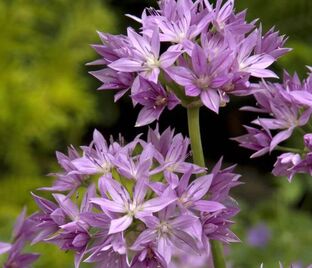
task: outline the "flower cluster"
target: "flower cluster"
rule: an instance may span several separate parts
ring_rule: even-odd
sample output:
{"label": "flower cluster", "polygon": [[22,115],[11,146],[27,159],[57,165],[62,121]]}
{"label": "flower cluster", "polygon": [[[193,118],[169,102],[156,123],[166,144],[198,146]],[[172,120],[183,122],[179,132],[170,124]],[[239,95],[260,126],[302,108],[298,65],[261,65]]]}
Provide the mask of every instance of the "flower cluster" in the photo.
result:
{"label": "flower cluster", "polygon": [[[291,264],[289,268],[304,268],[302,264],[300,263],[295,263]],[[279,263],[279,268],[284,268],[283,264],[280,262]],[[264,265],[262,264],[261,263],[260,268],[264,268]],[[305,267],[307,268],[311,268],[312,266],[312,265],[307,266],[309,267]]]}
{"label": "flower cluster", "polygon": [[218,0],[215,6],[204,0],[195,1],[189,0],[168,0],[159,2],[159,9],[148,8],[144,10],[141,18],[129,16],[141,24],[140,33],[135,32],[133,28],[128,28],[127,35],[114,35],[103,33],[98,33],[104,44],[92,46],[102,58],[91,63],[91,65],[105,65],[104,69],[90,72],[103,83],[99,90],[114,89],[118,90],[114,100],[117,100],[131,88],[131,97],[134,105],[139,104],[143,106],[137,121],[137,126],[145,125],[159,119],[160,114],[166,107],[170,110],[180,103],[186,106],[192,103],[205,106],[216,113],[229,101],[229,95],[247,95],[252,93],[250,78],[278,78],[268,67],[278,58],[290,50],[283,47],[286,39],[277,32],[273,28],[263,35],[261,26],[256,29],[255,22],[247,23],[245,19],[246,12],[235,13],[233,0],[226,1]]}
{"label": "flower cluster", "polygon": [[[31,193],[40,211],[26,218],[25,209],[18,219],[14,230],[11,244],[0,242],[0,254],[9,254],[4,267],[29,267],[38,258],[37,254],[23,253],[23,248],[29,243],[45,242],[54,244],[64,251],[70,250],[75,252],[74,265],[78,268],[81,262],[94,263],[96,267],[106,268],[115,267],[126,268],[161,267],[202,267],[203,263],[213,263],[217,267],[224,267],[221,249],[213,241],[214,257],[210,251],[211,240],[225,243],[238,242],[236,235],[230,231],[232,219],[239,211],[238,205],[229,195],[230,189],[240,184],[240,176],[234,172],[235,165],[221,170],[222,159],[209,171],[204,167],[188,162],[190,140],[168,128],[161,134],[156,126],[155,130],[149,129],[146,141],[140,135],[127,145],[122,139],[108,142],[96,129],[93,134],[93,140],[89,146],[83,146],[78,150],[70,146],[66,155],[57,151],[56,156],[63,171],[49,175],[57,177],[51,186],[38,189],[52,194],[53,201]],[[251,157],[258,157],[276,150],[286,151],[278,157],[273,170],[273,175],[285,175],[291,180],[296,173],[307,173],[312,175],[312,127],[309,122],[312,114],[312,67],[307,79],[301,82],[297,75],[291,76],[285,72],[283,84],[268,82],[263,78],[279,78],[269,68],[276,60],[291,49],[284,48],[286,38],[273,28],[263,35],[261,24],[258,28],[255,21],[246,22],[246,11],[235,13],[233,0],[216,0],[214,5],[207,0],[159,0],[157,8],[146,8],[140,17],[128,16],[140,24],[140,32],[128,27],[126,35],[99,34],[102,44],[92,46],[101,57],[89,65],[101,65],[105,68],[90,72],[103,83],[99,90],[116,89],[115,102],[129,92],[134,106],[138,104],[142,106],[135,126],[147,125],[159,119],[165,109],[173,110],[177,105],[182,105],[188,109],[189,128],[193,146],[195,163],[204,165],[198,124],[200,107],[204,106],[216,113],[230,101],[230,95],[254,95],[257,102],[257,107],[244,107],[243,110],[266,114],[253,121],[254,127],[246,126],[247,134],[236,138],[241,146],[256,151]],[[249,243],[256,246],[265,246],[270,234],[264,226],[256,226],[250,233]],[[280,145],[291,137],[295,130],[303,132],[302,149],[284,147]],[[253,85],[254,78],[262,78],[262,82]],[[267,235],[259,240],[259,236]]]}
{"label": "flower cluster", "polygon": [[[88,146],[82,146],[82,156],[74,148],[70,148],[67,156],[57,152],[58,160],[63,169],[63,173],[58,173],[54,185],[40,190],[51,191],[54,202],[34,194],[34,199],[41,211],[31,217],[33,230],[28,238],[33,244],[42,241],[55,244],[62,250],[73,250],[75,254],[75,268],[82,262],[95,263],[99,267],[171,267],[173,256],[178,256],[184,253],[209,257],[210,251],[210,240],[217,240],[227,243],[240,241],[229,229],[232,223],[231,219],[239,210],[234,200],[229,197],[229,190],[239,184],[239,176],[233,172],[234,166],[221,170],[222,159],[208,174],[206,169],[187,162],[189,141],[180,134],[175,135],[169,127],[161,135],[157,129],[149,130],[147,142],[138,137],[132,142],[125,145],[117,142],[108,143],[98,131],[94,131],[93,142]],[[1,244],[1,252],[11,250],[11,245]],[[28,236],[28,228],[24,227],[23,236]],[[80,192],[85,192],[83,197],[78,196]]]}
{"label": "flower cluster", "polygon": [[12,235],[12,243],[8,243],[0,242],[0,255],[7,253],[8,255],[6,262],[3,265],[4,268],[20,267],[27,268],[31,267],[32,263],[36,261],[39,257],[39,255],[34,253],[23,253],[24,247],[30,243],[34,238],[36,234],[36,229],[33,227],[36,223],[36,214],[32,215],[26,219],[26,209],[23,209],[22,213],[19,216],[16,221]]}
{"label": "flower cluster", "polygon": [[[286,153],[281,154],[278,158],[273,170],[273,174],[277,176],[288,176],[290,181],[296,173],[306,173],[312,175],[312,127],[309,122],[312,114],[312,77],[311,68],[309,68],[308,78],[301,82],[297,75],[291,76],[286,72],[284,74],[284,80],[282,84],[265,82],[259,83],[255,89],[254,95],[257,102],[258,107],[243,107],[243,110],[257,112],[267,114],[269,117],[259,118],[252,122],[259,128],[249,127],[245,127],[249,133],[234,139],[243,147],[256,151],[251,157],[257,157],[274,150],[286,151]],[[290,138],[295,130],[299,130],[303,136],[302,140],[303,148],[288,148],[278,145]],[[278,132],[274,135],[270,134],[273,131]]]}

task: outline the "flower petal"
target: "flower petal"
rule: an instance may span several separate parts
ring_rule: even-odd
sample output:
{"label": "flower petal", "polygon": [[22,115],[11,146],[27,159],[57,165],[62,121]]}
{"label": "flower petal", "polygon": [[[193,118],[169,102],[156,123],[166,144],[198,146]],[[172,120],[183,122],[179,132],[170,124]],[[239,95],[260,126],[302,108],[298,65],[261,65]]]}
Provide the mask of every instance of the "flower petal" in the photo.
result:
{"label": "flower petal", "polygon": [[119,203],[117,203],[113,201],[103,198],[92,198],[90,199],[91,203],[99,205],[104,211],[108,211],[120,213],[124,213],[125,211],[125,209],[123,205]]}
{"label": "flower petal", "polygon": [[218,114],[220,105],[220,97],[216,90],[210,89],[206,90],[203,90],[201,94],[201,99],[204,105],[210,109],[211,110]]}
{"label": "flower petal", "polygon": [[111,223],[110,227],[109,232],[108,234],[112,234],[121,232],[127,229],[131,224],[133,220],[132,216],[126,215],[122,217],[117,219],[112,220]]}
{"label": "flower petal", "polygon": [[117,71],[124,72],[136,72],[143,71],[144,69],[142,66],[142,62],[143,61],[134,59],[126,58],[122,58],[115,61],[107,66]]}
{"label": "flower petal", "polygon": [[225,208],[225,206],[218,202],[205,200],[201,200],[194,202],[193,208],[200,211],[205,212],[214,212]]}

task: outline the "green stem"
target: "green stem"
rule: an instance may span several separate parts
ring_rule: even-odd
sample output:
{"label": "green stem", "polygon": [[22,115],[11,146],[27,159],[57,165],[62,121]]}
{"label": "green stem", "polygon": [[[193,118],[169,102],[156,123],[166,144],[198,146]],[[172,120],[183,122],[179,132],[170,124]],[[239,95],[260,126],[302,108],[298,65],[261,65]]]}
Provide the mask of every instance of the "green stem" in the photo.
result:
{"label": "green stem", "polygon": [[188,119],[189,137],[190,136],[192,152],[193,156],[193,162],[198,165],[204,167],[205,167],[205,162],[204,157],[201,140],[200,131],[199,116],[199,112],[200,108],[198,107],[192,107],[194,108],[189,108],[187,109]]}
{"label": "green stem", "polygon": [[285,152],[289,152],[303,154],[304,152],[304,150],[302,150],[294,148],[287,147],[281,146],[277,146],[276,149],[277,150]]}
{"label": "green stem", "polygon": [[[187,110],[188,117],[188,121],[189,135],[190,137],[193,156],[193,162],[198,165],[204,167],[205,163],[202,145],[201,141],[200,128],[199,117],[200,107],[189,107]],[[214,268],[225,268],[226,266],[224,257],[222,244],[218,241],[212,240],[211,245],[212,254],[213,258]]]}
{"label": "green stem", "polygon": [[211,250],[213,258],[214,268],[226,268],[225,260],[224,257],[223,252],[223,248],[222,244],[219,241],[213,240],[211,242]]}
{"label": "green stem", "polygon": [[297,130],[303,135],[307,134],[306,133],[306,132],[303,128],[299,127],[297,127],[296,130]]}

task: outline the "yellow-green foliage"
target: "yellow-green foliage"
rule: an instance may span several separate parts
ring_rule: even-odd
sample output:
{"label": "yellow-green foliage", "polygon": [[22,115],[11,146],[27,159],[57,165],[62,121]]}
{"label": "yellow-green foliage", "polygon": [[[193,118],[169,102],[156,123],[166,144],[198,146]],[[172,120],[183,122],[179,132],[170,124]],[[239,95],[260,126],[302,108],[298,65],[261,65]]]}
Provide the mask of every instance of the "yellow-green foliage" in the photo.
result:
{"label": "yellow-green foliage", "polygon": [[42,168],[48,168],[47,153],[66,143],[74,143],[79,141],[86,123],[97,119],[97,115],[94,90],[87,81],[88,75],[83,65],[94,57],[88,44],[97,41],[96,30],[113,31],[114,15],[98,0],[88,1],[81,0],[77,1],[59,0],[50,1],[34,0],[11,0],[9,1],[0,1],[0,21],[1,31],[0,54],[0,139],[1,147],[0,154],[2,175],[4,170],[11,174],[22,176],[36,174]]}
{"label": "yellow-green foliage", "polygon": [[[91,85],[85,64],[96,56],[88,44],[99,41],[95,30],[114,32],[115,18],[113,13],[99,0],[86,1],[82,0],[0,0],[0,7],[0,114],[0,194],[1,198],[0,213],[0,241],[9,241],[14,221],[24,205],[28,206],[30,212],[35,210],[35,205],[31,200],[29,192],[41,186],[51,184],[51,180],[42,176],[51,171],[51,166],[56,162],[54,154],[55,149],[64,150],[65,145],[70,143],[79,144],[84,133],[86,126],[99,121],[111,123],[114,118],[113,114],[105,114],[99,112],[98,95],[95,91],[96,84]],[[45,256],[35,267],[73,267],[72,256],[68,254],[62,253],[53,246],[42,246],[38,251],[43,252]],[[106,106],[111,107],[111,99],[106,100],[107,106],[101,98],[101,107]]]}

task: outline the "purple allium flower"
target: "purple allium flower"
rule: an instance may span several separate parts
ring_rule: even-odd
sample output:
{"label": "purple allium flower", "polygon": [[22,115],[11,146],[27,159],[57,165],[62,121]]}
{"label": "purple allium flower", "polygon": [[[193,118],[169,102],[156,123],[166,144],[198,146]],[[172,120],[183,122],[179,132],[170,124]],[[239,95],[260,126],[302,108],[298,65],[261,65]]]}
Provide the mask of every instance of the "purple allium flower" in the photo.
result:
{"label": "purple allium flower", "polygon": [[171,260],[172,254],[172,248],[176,247],[188,253],[192,252],[196,254],[198,247],[196,241],[186,230],[191,227],[198,220],[194,217],[189,215],[182,215],[174,219],[170,219],[171,215],[165,211],[160,213],[159,212],[159,217],[151,216],[144,218],[144,221],[148,228],[141,233],[131,248],[136,251],[140,251],[145,249],[145,243],[155,241],[156,247],[159,253],[165,260],[169,264]]}
{"label": "purple allium flower", "polygon": [[[143,238],[147,240],[145,241],[141,241],[141,245],[138,245],[139,252],[136,254],[131,263],[131,268],[144,268],[148,267],[155,268],[159,267],[163,268],[167,268],[168,266],[164,258],[158,251],[156,248],[149,239],[147,235]],[[133,247],[134,250],[137,247]]]}
{"label": "purple allium flower", "polygon": [[270,230],[267,225],[263,223],[260,223],[248,230],[247,237],[247,241],[249,245],[256,247],[265,247],[269,241],[271,237],[271,233]]}
{"label": "purple allium flower", "polygon": [[263,127],[263,129],[259,129],[247,126],[244,126],[248,133],[248,134],[243,135],[232,139],[238,142],[240,146],[257,152],[251,155],[251,158],[253,158],[261,156],[269,152],[270,150],[270,145],[272,141],[272,137],[270,132],[267,128]]}
{"label": "purple allium flower", "polygon": [[192,174],[197,174],[201,173],[205,171],[205,169],[191,163],[186,162],[186,160],[189,155],[188,150],[190,142],[189,139],[184,137],[180,134],[174,135],[174,131],[169,128],[165,130],[162,134],[159,134],[158,127],[154,130],[149,129],[148,136],[148,141],[151,142],[159,153],[154,156],[160,164],[159,168],[156,168],[152,173],[156,173],[163,170],[165,178],[170,185],[174,188],[178,185],[179,178],[177,173],[185,173],[192,169]]}
{"label": "purple allium flower", "polygon": [[304,105],[300,104],[294,100],[293,92],[298,92],[296,89],[301,86],[297,76],[291,77],[285,72],[284,82],[283,84],[264,82],[260,83],[257,87],[254,94],[257,101],[258,106],[257,108],[251,107],[244,107],[242,110],[266,113],[272,117],[268,118],[260,118],[252,121],[266,129],[273,130],[280,130],[272,139],[270,146],[270,151],[276,148],[278,144],[290,138],[295,128],[302,127],[308,123],[312,113],[312,109]]}
{"label": "purple allium flower", "polygon": [[126,58],[122,58],[107,65],[114,70],[122,72],[138,72],[142,76],[151,81],[157,83],[159,74],[161,68],[167,68],[174,63],[181,53],[180,51],[170,50],[167,51],[160,56],[160,48],[159,31],[156,27],[153,31],[151,38],[137,34],[132,28],[128,28],[128,32],[129,48],[132,54]]}
{"label": "purple allium flower", "polygon": [[101,45],[92,45],[96,52],[100,54],[103,58],[94,62],[88,63],[91,65],[99,65],[108,64],[117,60],[123,57],[129,56],[131,53],[129,47],[129,41],[127,37],[128,36],[120,35],[113,35],[111,34],[98,32],[98,34],[103,44]]}
{"label": "purple allium flower", "polygon": [[[302,264],[299,262],[295,262],[297,263],[292,263],[289,268],[303,268]],[[279,268],[284,268],[283,264],[280,262],[279,263]],[[263,262],[260,267],[260,268],[264,268]],[[312,266],[312,265],[310,265],[305,268],[311,268]]]}
{"label": "purple allium flower", "polygon": [[[130,87],[133,104],[137,103],[138,92],[149,100],[144,106],[152,107],[155,102],[154,98],[147,92],[139,86],[139,76],[157,84],[168,93],[160,96],[167,96],[174,92],[185,106],[193,102],[204,105],[214,112],[218,113],[220,107],[225,106],[229,101],[229,93],[240,96],[252,94],[253,90],[249,81],[251,77],[264,78],[277,76],[268,69],[276,60],[290,50],[283,47],[287,39],[272,28],[263,35],[261,25],[257,30],[255,20],[250,23],[246,22],[246,11],[236,13],[233,0],[224,1],[218,0],[214,6],[207,0],[194,1],[188,0],[169,0],[167,1],[159,1],[159,8],[146,8],[143,12],[141,18],[129,15],[128,16],[140,24],[140,33],[136,33],[133,29],[128,28],[127,36],[112,36],[108,34],[99,34],[104,45],[94,45],[95,49],[102,58],[94,63],[105,65],[103,70],[90,72],[103,83],[102,89],[119,89],[115,99],[119,99]],[[159,116],[159,111],[148,110],[152,115],[146,123],[150,123]]]}
{"label": "purple allium flower", "polygon": [[237,67],[240,72],[245,72],[255,77],[262,78],[279,78],[272,71],[265,69],[268,67],[276,60],[268,54],[254,54],[253,52],[257,43],[258,36],[256,30],[246,37],[243,42],[239,45],[236,59],[236,63]]}
{"label": "purple allium flower", "polygon": [[76,168],[77,172],[70,172],[73,173],[77,173],[85,175],[106,174],[110,172],[113,167],[112,161],[114,158],[115,151],[112,145],[109,146],[106,141],[102,135],[99,131],[95,130],[93,134],[93,141],[89,147],[83,147],[84,154],[83,156],[73,160],[72,163]]}
{"label": "purple allium flower", "polygon": [[105,211],[115,212],[124,216],[119,216],[112,220],[110,225],[109,234],[119,233],[127,229],[133,222],[133,218],[142,219],[143,217],[152,215],[153,212],[156,212],[161,210],[176,200],[174,197],[165,195],[151,199],[147,201],[144,201],[147,191],[147,182],[144,178],[138,179],[134,188],[133,199],[131,199],[129,194],[125,188],[120,184],[116,181],[111,178],[107,177],[104,183],[105,189],[106,187],[108,193],[111,197],[111,199],[105,198],[92,198],[91,202],[98,205]]}
{"label": "purple allium flower", "polygon": [[303,126],[307,123],[310,117],[311,112],[309,111],[304,112],[302,115],[299,115],[299,108],[286,102],[278,96],[274,96],[270,104],[271,108],[269,113],[272,114],[274,118],[263,118],[255,120],[254,123],[260,124],[268,129],[275,130],[281,129],[281,131],[273,137],[270,146],[270,152],[280,143],[290,138],[295,128]]}
{"label": "purple allium flower", "polygon": [[53,173],[49,175],[58,177],[54,182],[53,186],[49,187],[43,187],[39,189],[41,190],[59,192],[69,191],[69,196],[71,196],[84,182],[87,178],[81,174],[77,174],[73,171],[77,170],[72,161],[80,157],[78,153],[75,148],[69,146],[68,151],[68,156],[56,151],[56,155],[59,165],[63,168],[64,172],[62,173]]}
{"label": "purple allium flower", "polygon": [[[193,42],[195,38],[199,36],[201,32],[205,29],[210,22],[212,17],[211,13],[204,16],[202,15],[195,17],[194,11],[197,7],[195,6],[198,4],[185,1],[163,1],[164,4],[159,12],[159,16],[151,16],[155,23],[159,26],[160,32],[160,40],[163,42],[169,42],[179,44],[176,48],[185,49],[189,54],[194,44]],[[145,32],[149,31],[145,26]]]}
{"label": "purple allium flower", "polygon": [[287,176],[289,181],[291,182],[294,175],[297,173],[295,167],[301,162],[301,158],[299,154],[289,153],[284,153],[277,158],[277,162],[274,164],[274,168],[272,172],[274,176]]}
{"label": "purple allium flower", "polygon": [[[110,141],[109,145],[99,132],[95,131],[90,146],[81,146],[82,154],[73,149],[69,149],[69,157],[58,153],[58,160],[65,171],[63,176],[72,176],[73,182],[69,187],[49,189],[63,193],[52,193],[56,203],[33,194],[34,199],[41,211],[32,216],[32,224],[37,229],[27,239],[33,243],[42,242],[54,243],[61,249],[75,251],[75,268],[82,262],[95,263],[96,267],[111,267],[117,265],[124,268],[135,267],[170,267],[172,258],[179,252],[189,252],[193,255],[209,255],[209,239],[215,239],[224,242],[238,241],[235,235],[230,232],[231,218],[239,210],[233,207],[233,203],[228,195],[230,189],[238,184],[239,175],[233,172],[234,166],[221,170],[221,159],[209,175],[206,169],[187,162],[189,139],[175,133],[169,128],[160,134],[158,127],[154,130],[150,129],[147,141],[142,140],[139,136],[127,144]],[[89,185],[82,200],[74,199],[74,194]],[[0,246],[0,252],[10,251],[12,247],[3,242]],[[191,177],[196,174],[202,174],[195,179]],[[92,183],[97,180],[97,187]],[[61,175],[57,174],[58,181]],[[78,184],[74,183],[77,178]]]}
{"label": "purple allium flower", "polygon": [[54,203],[48,200],[38,196],[32,193],[34,200],[40,209],[41,210],[38,214],[37,212],[36,221],[37,233],[32,242],[34,244],[38,242],[42,241],[58,231],[60,225],[65,224],[65,215],[61,208],[60,208]]}
{"label": "purple allium flower", "polygon": [[284,46],[287,40],[288,39],[283,36],[279,36],[279,32],[278,31],[274,31],[276,27],[273,27],[266,33],[262,36],[262,27],[261,24],[258,33],[258,37],[257,44],[255,48],[255,52],[258,54],[262,54],[264,53],[270,55],[276,59],[291,51],[291,49],[289,48],[285,48]]}
{"label": "purple allium flower", "polygon": [[95,188],[92,183],[87,190],[84,196],[79,209],[77,205],[69,198],[61,194],[53,194],[54,198],[57,202],[59,208],[56,208],[55,204],[36,196],[34,196],[37,203],[46,215],[40,218],[38,228],[43,230],[37,238],[36,236],[36,242],[40,239],[44,239],[44,241],[56,244],[62,250],[75,250],[75,267],[78,267],[84,255],[88,243],[90,239],[90,235],[88,231],[90,226],[85,221],[80,218],[81,214],[89,212],[92,210],[92,204],[88,201],[95,196]]}
{"label": "purple allium flower", "polygon": [[246,12],[242,12],[234,15],[234,1],[230,0],[226,1],[222,6],[223,0],[217,0],[215,9],[207,0],[204,0],[208,10],[213,14],[212,24],[213,26],[213,30],[218,32],[224,35],[230,34],[235,35],[239,35],[237,36],[243,35],[248,32],[254,28],[254,22],[248,24],[245,20]]}
{"label": "purple allium flower", "polygon": [[203,234],[207,239],[217,240],[221,241],[225,243],[240,242],[239,238],[228,228],[234,223],[230,220],[239,212],[239,208],[235,207],[229,207],[223,210],[212,213],[207,213],[201,216],[201,220],[203,228]]}
{"label": "purple allium flower", "polygon": [[170,264],[169,268],[190,268],[188,267],[196,268],[200,268],[213,267],[213,263],[212,256],[211,254],[203,253],[202,252],[200,256],[189,254],[191,253],[185,254],[184,252],[180,251],[175,254],[175,258],[173,260]]}
{"label": "purple allium flower", "polygon": [[[224,169],[223,170],[221,169],[223,158],[220,158],[220,159],[217,163],[213,168],[211,172],[212,176],[213,174],[211,185],[209,189],[208,194],[210,194],[212,200],[220,202],[223,202],[227,200],[229,196],[229,193],[232,188],[237,186],[241,184],[239,180],[241,176],[240,174],[234,173],[234,168],[235,170],[236,165],[231,166]],[[229,204],[225,204],[226,206]]]}
{"label": "purple allium flower", "polygon": [[294,166],[291,171],[293,172],[300,173],[305,173],[311,175],[312,175],[312,152],[309,152],[303,157],[301,161]]}
{"label": "purple allium flower", "polygon": [[[258,156],[264,153],[273,151],[275,149],[288,152],[279,156],[274,166],[273,173],[276,176],[287,176],[290,182],[296,173],[305,173],[312,174],[312,169],[311,138],[309,133],[303,136],[305,148],[286,148],[278,145],[291,137],[295,129],[306,127],[311,119],[312,109],[308,102],[312,84],[311,73],[307,79],[301,82],[297,74],[291,76],[285,70],[283,83],[271,83],[263,81],[256,86],[254,84],[254,96],[257,102],[257,107],[243,107],[242,110],[251,111],[265,114],[269,117],[259,118],[252,122],[262,127],[262,130],[246,127],[248,134],[242,136],[234,139],[239,142],[241,146],[258,151],[253,156]],[[271,132],[277,132],[272,138]],[[307,130],[300,129],[305,132]]]}
{"label": "purple allium flower", "polygon": [[[107,65],[123,57],[126,57],[130,55],[129,44],[127,37],[123,35],[114,35],[98,32],[100,38],[104,45],[94,45],[92,46],[99,55],[103,58],[87,64],[89,65]],[[135,77],[134,74],[126,72],[119,72],[109,68],[105,68],[100,70],[91,72],[89,73],[98,79],[103,83],[99,90],[114,89],[119,90],[115,97],[115,102],[124,95],[132,85]]]}
{"label": "purple allium flower", "polygon": [[289,82],[294,82],[290,85],[292,85],[291,90],[291,95],[295,101],[296,102],[300,105],[302,105],[308,108],[312,106],[312,68],[308,67],[309,70],[308,77],[301,83],[299,79],[295,73],[294,78],[288,77]]}
{"label": "purple allium flower", "polygon": [[83,262],[90,263],[97,263],[96,267],[101,268],[109,268],[113,267],[124,268],[130,268],[127,259],[126,250],[126,246],[124,238],[121,233],[108,236],[104,235],[100,233],[101,234],[97,234],[96,239],[100,236],[100,240],[95,242],[95,244],[87,251],[91,255]]}
{"label": "purple allium flower", "polygon": [[151,172],[150,170],[152,166],[155,153],[154,147],[150,144],[146,144],[138,157],[132,157],[129,155],[129,151],[125,150],[125,151],[120,153],[114,160],[114,164],[115,164],[118,171],[121,175],[128,179],[132,179],[136,180],[143,179],[147,179]]}
{"label": "purple allium flower", "polygon": [[130,89],[134,82],[134,75],[131,73],[120,72],[113,70],[109,68],[104,68],[104,69],[96,71],[90,72],[91,76],[92,75],[103,83],[98,89],[99,90],[109,90],[113,89],[120,90],[116,93],[115,97],[115,101],[117,101]]}
{"label": "purple allium flower", "polygon": [[192,173],[192,170],[190,170],[181,177],[179,184],[176,190],[178,200],[178,204],[181,209],[186,213],[189,211],[196,210],[202,212],[215,212],[221,210],[226,207],[218,202],[206,200],[203,200],[203,198],[207,193],[211,185],[214,175],[212,174],[207,175],[200,177],[193,181],[189,184],[190,177]]}
{"label": "purple allium flower", "polygon": [[12,235],[12,244],[0,242],[0,255],[7,253],[8,257],[3,265],[4,268],[19,267],[27,268],[31,267],[34,262],[39,258],[39,254],[33,253],[23,253],[24,248],[33,238],[35,234],[36,230],[34,220],[35,215],[29,216],[31,217],[26,218],[26,209],[24,208],[22,212],[17,219],[15,223],[14,229]]}
{"label": "purple allium flower", "polygon": [[24,246],[24,245],[23,241],[19,240],[13,244],[9,252],[8,251],[9,255],[7,261],[5,262],[3,267],[6,268],[19,267],[28,268],[32,267],[32,264],[38,259],[40,255],[39,254],[31,253],[23,253],[21,252]]}
{"label": "purple allium flower", "polygon": [[305,135],[304,136],[304,142],[305,146],[308,150],[312,151],[312,133],[310,133]]}
{"label": "purple allium flower", "polygon": [[208,64],[208,60],[203,49],[199,45],[195,45],[193,49],[191,58],[192,62],[192,70],[181,66],[172,66],[166,70],[170,77],[178,84],[185,88],[185,94],[188,96],[197,97],[199,96],[204,105],[213,111],[217,113],[221,103],[220,92],[217,90],[228,82],[227,70],[233,62],[232,56],[230,51],[226,51],[221,55],[219,55],[213,59]]}
{"label": "purple allium flower", "polygon": [[156,84],[141,77],[140,80],[140,89],[138,93],[132,95],[133,100],[138,103],[144,106],[139,114],[137,119],[136,126],[143,126],[151,123],[156,120],[158,120],[161,114],[167,106],[170,111],[181,102],[177,98],[173,92],[166,92],[164,88],[160,84]]}

